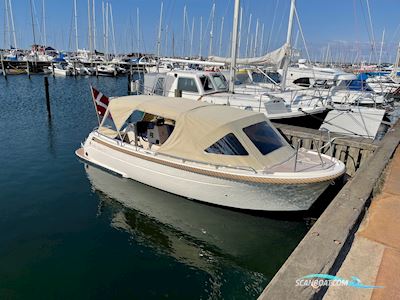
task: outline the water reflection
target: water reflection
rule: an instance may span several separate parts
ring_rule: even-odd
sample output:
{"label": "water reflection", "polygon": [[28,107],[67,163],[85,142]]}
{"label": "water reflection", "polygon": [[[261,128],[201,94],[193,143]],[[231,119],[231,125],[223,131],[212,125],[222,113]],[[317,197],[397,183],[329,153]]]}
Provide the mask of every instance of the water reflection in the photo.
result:
{"label": "water reflection", "polygon": [[[255,216],[191,201],[150,187],[134,181],[116,176],[91,165],[85,165],[86,172],[94,191],[100,196],[100,214],[105,210],[112,210],[111,226],[119,230],[123,230],[130,234],[133,239],[162,253],[172,257],[180,262],[208,273],[216,282],[222,265],[228,263],[253,274],[251,284],[256,284],[259,291],[264,285],[275,273],[306,232],[306,225],[301,221],[276,220],[259,216]],[[124,205],[117,205],[116,201]]]}

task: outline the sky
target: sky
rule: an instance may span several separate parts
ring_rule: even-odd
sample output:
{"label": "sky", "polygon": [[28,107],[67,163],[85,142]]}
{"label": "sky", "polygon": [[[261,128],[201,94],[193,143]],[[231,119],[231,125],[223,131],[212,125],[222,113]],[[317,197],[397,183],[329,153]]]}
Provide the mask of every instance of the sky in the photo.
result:
{"label": "sky", "polygon": [[[302,31],[295,18],[293,31],[292,44],[301,50],[302,56],[307,56],[307,50],[310,58],[315,60],[332,59],[352,60],[379,56],[383,31],[385,29],[385,37],[382,55],[382,61],[393,61],[396,54],[396,47],[400,40],[400,20],[398,16],[400,9],[400,0],[297,0],[296,7]],[[215,11],[212,50],[213,55],[228,56],[233,14],[234,0],[163,0],[161,55],[189,55],[191,49],[192,55],[199,54],[199,44],[202,39],[202,56],[208,55],[211,29],[211,9],[215,2]],[[258,55],[277,48],[283,44],[286,39],[290,0],[240,0],[243,13],[240,48],[240,56],[251,55]],[[126,53],[139,51],[149,53],[156,53],[161,1],[157,0],[107,0],[112,6],[116,53]],[[47,44],[61,50],[72,50],[76,48],[73,21],[73,0],[31,0],[33,4],[36,42],[44,43],[42,7],[44,1],[46,15],[45,19]],[[33,42],[32,23],[30,5],[30,0],[10,0],[12,5],[17,43],[18,48],[28,48]],[[88,48],[88,0],[77,0],[78,42],[80,48]],[[104,51],[103,41],[102,0],[95,0],[96,14],[96,49]],[[10,44],[9,38],[10,32],[6,27],[5,1],[0,1],[0,33],[0,46],[8,48]],[[110,16],[109,51],[114,51]],[[183,26],[184,5],[187,10],[187,18],[185,35],[183,35]],[[137,9],[139,9],[139,42],[137,36]],[[200,38],[200,20],[201,16],[203,20],[203,34]],[[190,44],[193,20],[194,24],[192,48]],[[250,13],[253,21],[248,32]],[[225,19],[221,36],[221,19]],[[260,28],[256,34],[257,19]],[[368,5],[370,9],[371,24],[369,20]]]}

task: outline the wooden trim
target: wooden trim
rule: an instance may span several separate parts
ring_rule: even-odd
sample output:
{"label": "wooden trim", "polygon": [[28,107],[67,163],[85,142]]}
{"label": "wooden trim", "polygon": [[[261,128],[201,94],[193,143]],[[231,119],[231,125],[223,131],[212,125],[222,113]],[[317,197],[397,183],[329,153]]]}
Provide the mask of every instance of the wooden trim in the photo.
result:
{"label": "wooden trim", "polygon": [[225,179],[237,181],[243,181],[252,183],[256,183],[283,184],[305,184],[323,182],[330,181],[335,179],[343,174],[344,170],[340,173],[335,175],[327,176],[316,178],[307,178],[303,179],[295,178],[268,178],[264,177],[250,176],[235,174],[224,173],[216,171],[203,169],[190,166],[187,166],[172,162],[163,160],[155,157],[150,157],[146,155],[124,149],[120,147],[111,144],[100,139],[96,137],[93,137],[93,141],[112,149],[135,157],[181,170],[204,175],[209,176]]}

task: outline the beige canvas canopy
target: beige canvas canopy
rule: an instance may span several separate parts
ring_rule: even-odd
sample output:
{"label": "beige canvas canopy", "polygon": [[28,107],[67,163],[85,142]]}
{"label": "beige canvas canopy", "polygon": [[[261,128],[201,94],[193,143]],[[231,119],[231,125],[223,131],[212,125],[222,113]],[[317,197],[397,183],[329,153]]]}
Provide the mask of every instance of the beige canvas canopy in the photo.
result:
{"label": "beige canvas canopy", "polygon": [[[106,113],[110,113],[118,131],[132,113],[136,110],[170,119],[175,120],[175,127],[171,135],[163,145],[157,151],[164,154],[207,163],[236,166],[249,166],[258,170],[278,163],[287,159],[292,155],[294,150],[282,139],[284,146],[266,155],[262,155],[244,132],[242,128],[261,122],[266,122],[272,127],[264,114],[239,109],[180,98],[169,98],[158,96],[126,96],[112,99]],[[229,133],[233,133],[250,155],[223,155],[204,152],[206,149]]]}

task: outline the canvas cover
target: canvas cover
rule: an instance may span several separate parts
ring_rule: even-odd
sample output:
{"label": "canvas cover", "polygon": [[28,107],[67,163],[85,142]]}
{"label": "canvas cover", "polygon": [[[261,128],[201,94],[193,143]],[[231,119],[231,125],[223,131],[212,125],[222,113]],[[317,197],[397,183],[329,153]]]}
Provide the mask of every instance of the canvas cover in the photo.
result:
{"label": "canvas cover", "polygon": [[[284,44],[283,46],[275,50],[260,57],[244,58],[236,58],[236,64],[241,65],[261,65],[265,66],[266,65],[275,66],[281,68],[285,59],[285,57],[289,57],[290,48],[289,44]],[[226,64],[230,64],[232,58],[228,57],[209,56],[208,59],[213,62],[221,62]]]}
{"label": "canvas cover", "polygon": [[[175,127],[171,135],[163,145],[158,149],[159,153],[181,158],[208,163],[241,167],[250,167],[259,170],[284,161],[291,157],[294,151],[282,137],[284,146],[266,155],[262,155],[244,132],[242,128],[265,121],[272,127],[264,114],[225,106],[215,105],[208,103],[179,98],[170,98],[158,96],[127,96],[113,99],[110,103],[108,110],[114,121],[115,125],[118,131],[135,109],[137,110],[175,120]],[[223,155],[204,152],[206,149],[229,133],[233,133],[250,155]]]}

